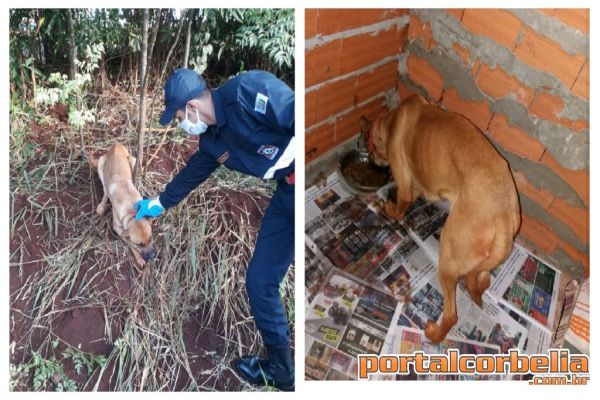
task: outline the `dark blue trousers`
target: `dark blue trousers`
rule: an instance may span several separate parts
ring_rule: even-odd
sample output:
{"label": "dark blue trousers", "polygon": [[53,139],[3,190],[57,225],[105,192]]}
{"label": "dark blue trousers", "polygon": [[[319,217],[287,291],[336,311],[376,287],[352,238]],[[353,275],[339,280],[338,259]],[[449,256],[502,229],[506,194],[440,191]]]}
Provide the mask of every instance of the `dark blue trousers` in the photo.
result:
{"label": "dark blue trousers", "polygon": [[294,185],[290,185],[281,179],[265,213],[258,235],[252,260],[249,265],[246,277],[246,286],[250,304],[257,328],[261,332],[264,344],[274,346],[289,346],[289,335],[288,322],[279,292],[279,287],[287,272],[294,258]]}

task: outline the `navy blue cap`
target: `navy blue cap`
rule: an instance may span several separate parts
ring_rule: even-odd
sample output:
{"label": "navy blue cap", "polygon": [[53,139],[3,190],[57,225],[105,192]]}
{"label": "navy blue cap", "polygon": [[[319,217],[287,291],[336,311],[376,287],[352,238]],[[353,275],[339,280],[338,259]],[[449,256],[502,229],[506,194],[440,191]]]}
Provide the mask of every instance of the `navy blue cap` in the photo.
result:
{"label": "navy blue cap", "polygon": [[165,110],[160,118],[159,123],[164,126],[170,123],[178,109],[183,108],[188,101],[196,97],[204,91],[207,87],[203,78],[193,70],[187,69],[176,69],[171,75],[166,82],[164,90],[165,102]]}

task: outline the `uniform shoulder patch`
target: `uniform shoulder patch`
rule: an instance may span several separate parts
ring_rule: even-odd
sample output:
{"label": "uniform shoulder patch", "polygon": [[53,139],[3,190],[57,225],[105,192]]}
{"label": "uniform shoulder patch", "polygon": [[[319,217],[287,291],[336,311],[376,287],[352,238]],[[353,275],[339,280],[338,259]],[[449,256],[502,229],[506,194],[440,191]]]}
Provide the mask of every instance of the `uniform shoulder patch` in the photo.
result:
{"label": "uniform shoulder patch", "polygon": [[264,114],[262,115],[266,114],[268,99],[268,97],[261,93],[257,93],[256,99],[255,102],[255,106],[254,110],[259,113]]}
{"label": "uniform shoulder patch", "polygon": [[257,152],[259,154],[264,156],[270,160],[273,160],[276,156],[278,154],[279,148],[275,146],[271,145],[261,145]]}
{"label": "uniform shoulder patch", "polygon": [[229,157],[229,152],[227,151],[221,155],[217,160],[218,163],[223,164]]}

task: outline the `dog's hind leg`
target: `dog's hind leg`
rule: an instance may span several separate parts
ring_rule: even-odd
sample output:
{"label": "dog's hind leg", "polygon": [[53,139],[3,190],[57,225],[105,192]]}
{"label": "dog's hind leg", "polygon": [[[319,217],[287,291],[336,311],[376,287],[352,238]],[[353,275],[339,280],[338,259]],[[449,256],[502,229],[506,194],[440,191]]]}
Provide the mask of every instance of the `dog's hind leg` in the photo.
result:
{"label": "dog's hind leg", "polygon": [[106,209],[107,202],[108,200],[108,196],[105,190],[103,188],[103,196],[101,201],[98,205],[96,209],[96,212],[97,216],[101,216],[105,213]]}
{"label": "dog's hind leg", "polygon": [[480,307],[482,306],[482,296],[484,291],[489,287],[490,283],[490,272],[486,270],[483,271],[479,270],[474,270],[465,275],[465,285],[470,295],[472,300]]}
{"label": "dog's hind leg", "polygon": [[456,287],[458,282],[458,278],[453,270],[444,268],[443,267],[440,262],[439,278],[444,297],[443,314],[439,326],[435,321],[429,320],[425,327],[425,336],[434,343],[438,343],[444,339],[449,331],[456,323],[458,319],[456,308]]}
{"label": "dog's hind leg", "polygon": [[105,158],[101,157],[96,163],[96,167],[103,187],[103,196],[101,200],[96,209],[97,216],[102,216],[105,212],[108,199],[108,193],[107,188],[104,182],[103,170],[104,162]]}
{"label": "dog's hind leg", "polygon": [[133,173],[136,164],[137,158],[130,155],[128,155],[128,162],[129,162],[132,173]]}

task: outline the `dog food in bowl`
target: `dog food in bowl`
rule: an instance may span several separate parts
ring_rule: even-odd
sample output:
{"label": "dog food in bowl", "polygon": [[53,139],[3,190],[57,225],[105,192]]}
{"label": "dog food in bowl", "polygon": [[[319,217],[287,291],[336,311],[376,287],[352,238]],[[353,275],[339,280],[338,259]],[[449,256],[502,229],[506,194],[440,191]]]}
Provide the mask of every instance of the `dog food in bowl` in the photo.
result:
{"label": "dog food in bowl", "polygon": [[341,174],[345,181],[352,187],[361,191],[374,191],[387,183],[390,175],[389,167],[380,167],[371,162],[366,151],[354,150],[344,154],[340,160],[340,168]]}

